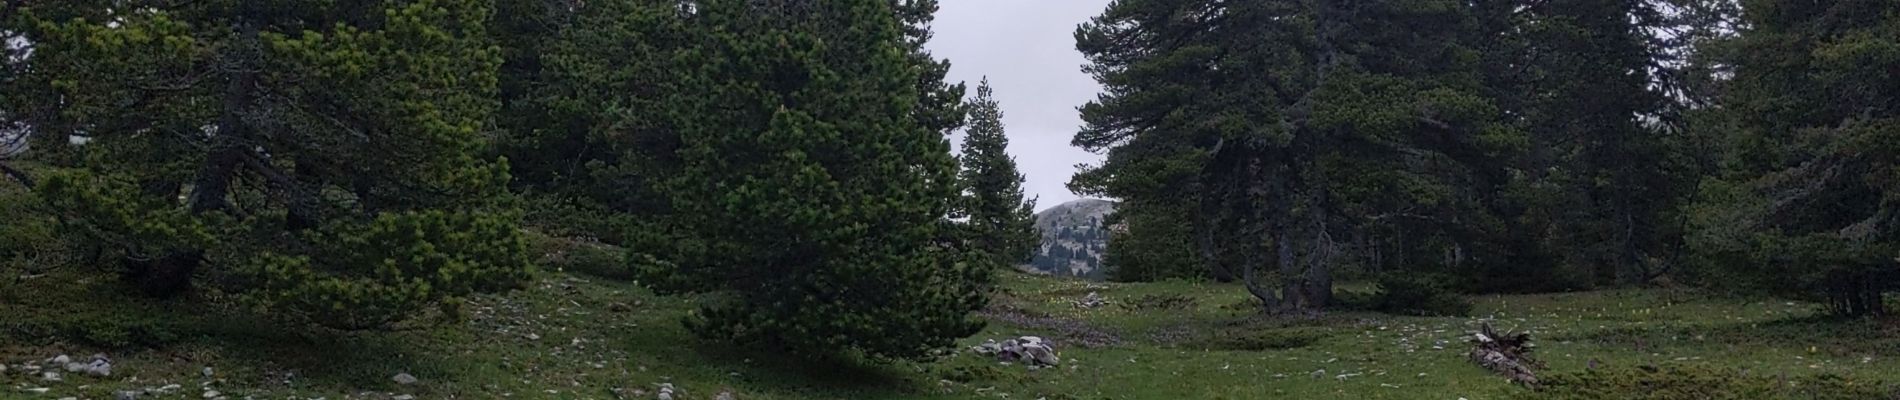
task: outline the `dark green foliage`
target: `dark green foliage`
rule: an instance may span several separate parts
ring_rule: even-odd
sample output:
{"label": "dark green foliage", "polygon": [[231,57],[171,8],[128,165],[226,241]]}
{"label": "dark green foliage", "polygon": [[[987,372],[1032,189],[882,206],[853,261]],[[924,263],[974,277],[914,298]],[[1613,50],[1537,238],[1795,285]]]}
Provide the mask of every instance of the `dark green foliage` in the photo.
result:
{"label": "dark green foliage", "polygon": [[1194,309],[1198,304],[1197,298],[1184,295],[1158,295],[1150,294],[1122,302],[1117,304],[1122,308],[1132,310],[1171,310]]}
{"label": "dark green foliage", "polygon": [[[1007,153],[1008,140],[1001,120],[1002,113],[986,79],[978,87],[976,97],[969,102],[970,121],[962,147],[959,179],[968,192],[961,207],[967,214],[974,245],[995,257],[997,264],[1007,266],[1028,262],[1040,238],[1035,226],[1035,199],[1025,199],[1022,187],[1025,177],[1017,170],[1014,158]],[[1086,258],[1086,254],[1077,254],[1075,258]]]}
{"label": "dark green foliage", "polygon": [[[1123,282],[1149,282],[1180,278],[1223,277],[1213,274],[1195,251],[1191,227],[1181,223],[1188,215],[1189,211],[1174,207],[1145,203],[1123,202],[1110,218],[1109,245],[1103,255],[1103,262],[1109,280]],[[1223,280],[1232,280],[1231,275]]]}
{"label": "dark green foliage", "polygon": [[1793,377],[1759,374],[1727,369],[1671,365],[1599,368],[1579,372],[1550,374],[1540,377],[1541,388],[1537,397],[1555,400],[1603,400],[1618,399],[1647,400],[1752,400],[1756,399],[1817,400],[1879,399],[1891,398],[1900,393],[1900,388],[1878,382],[1856,381],[1831,374]]}
{"label": "dark green foliage", "polygon": [[642,263],[643,280],[666,292],[712,292],[721,294],[687,322],[690,328],[705,336],[816,357],[856,352],[879,358],[922,358],[983,326],[968,313],[984,306],[993,260],[957,238],[945,222],[957,193],[954,162],[944,136],[917,123],[915,75],[904,53],[905,41],[885,0],[831,0],[793,5],[732,0],[699,3],[695,17],[709,29],[709,46],[693,58],[695,80],[686,83],[699,91],[674,138],[683,168],[664,185],[677,211],[677,232],[691,240],[664,257]]}
{"label": "dark green foliage", "polygon": [[1900,196],[1895,129],[1900,128],[1900,77],[1891,72],[1900,62],[1900,45],[1891,39],[1900,29],[1900,4],[1885,2],[1843,2],[1824,5],[1765,0],[1746,2],[1748,30],[1725,45],[1723,60],[1734,68],[1719,99],[1724,107],[1710,112],[1725,136],[1721,178],[1702,186],[1701,198],[1692,213],[1695,231],[1688,237],[1702,261],[1704,281],[1734,288],[1825,300],[1832,312],[1843,315],[1884,314],[1883,295],[1895,289],[1896,263],[1892,257],[1900,247],[1895,227],[1900,221]]}
{"label": "dark green foliage", "polygon": [[497,56],[484,26],[493,4],[479,0],[413,0],[341,5],[203,1],[125,13],[107,2],[32,3],[23,9],[25,31],[35,47],[27,72],[8,84],[61,99],[58,113],[25,113],[38,138],[88,137],[84,145],[41,141],[71,171],[49,175],[36,190],[59,222],[61,233],[105,256],[96,264],[117,267],[143,292],[160,297],[178,296],[194,286],[253,300],[278,314],[342,328],[385,327],[471,293],[511,288],[526,277],[528,264],[506,183],[510,177],[506,161],[481,158],[495,103]]}
{"label": "dark green foliage", "polygon": [[486,218],[465,213],[433,212],[385,213],[369,223],[337,222],[346,226],[329,226],[305,240],[320,247],[304,255],[264,254],[235,272],[255,291],[249,298],[264,306],[285,310],[327,326],[354,329],[381,328],[444,299],[455,299],[479,292],[494,292],[513,288],[528,277],[527,248],[515,225],[504,219]]}
{"label": "dark green foliage", "polygon": [[1515,123],[1528,133],[1528,147],[1514,158],[1515,174],[1497,205],[1512,218],[1505,226],[1514,255],[1510,263],[1494,263],[1466,272],[1475,289],[1488,292],[1554,291],[1603,284],[1640,284],[1669,271],[1668,261],[1679,246],[1681,219],[1674,211],[1686,200],[1696,172],[1674,155],[1684,151],[1663,120],[1675,121],[1661,92],[1672,86],[1662,81],[1672,72],[1657,65],[1668,57],[1663,39],[1650,36],[1674,23],[1661,9],[1669,6],[1658,2],[1611,0],[1537,2],[1518,9],[1485,9],[1503,40],[1486,51],[1493,71],[1487,78],[1499,105],[1520,118]]}
{"label": "dark green foliage", "polygon": [[1293,328],[1247,329],[1230,328],[1217,331],[1207,342],[1212,349],[1242,351],[1260,351],[1294,349],[1308,346],[1333,335],[1328,328]]}
{"label": "dark green foliage", "polygon": [[[1078,174],[1071,185],[1083,192],[1124,199],[1130,215],[1155,206],[1189,231],[1154,242],[1175,249],[1187,242],[1214,278],[1242,280],[1270,311],[1313,311],[1329,303],[1334,265],[1350,259],[1339,255],[1353,249],[1377,265],[1505,263],[1503,220],[1492,207],[1492,195],[1507,181],[1507,160],[1525,139],[1488,95],[1477,49],[1490,44],[1473,5],[1456,1],[1410,0],[1406,1],[1117,2],[1077,31],[1078,48],[1093,62],[1087,68],[1107,89],[1107,95],[1081,108],[1085,125],[1073,142],[1087,150],[1108,152],[1105,164]],[[1335,238],[1351,235],[1374,237],[1348,249]],[[1141,229],[1132,219],[1130,232]]]}
{"label": "dark green foliage", "polygon": [[[679,169],[677,158],[679,114],[688,113],[696,89],[684,87],[689,69],[679,66],[681,56],[702,48],[703,37],[673,3],[636,0],[598,1],[570,11],[559,0],[513,6],[534,11],[507,19],[520,38],[504,41],[505,52],[518,56],[504,66],[503,83],[515,82],[501,92],[508,103],[500,121],[509,132],[500,149],[513,159],[519,186],[577,209],[530,209],[531,216],[617,244],[624,244],[621,235],[638,227],[597,226],[607,222],[649,221],[663,217],[672,210],[659,182]],[[533,2],[538,0],[507,0],[503,4]]]}
{"label": "dark green foliage", "polygon": [[1369,306],[1372,310],[1394,314],[1424,316],[1468,316],[1473,306],[1471,302],[1452,289],[1450,284],[1443,278],[1424,276],[1389,274],[1380,278],[1378,282],[1378,289],[1370,298]]}

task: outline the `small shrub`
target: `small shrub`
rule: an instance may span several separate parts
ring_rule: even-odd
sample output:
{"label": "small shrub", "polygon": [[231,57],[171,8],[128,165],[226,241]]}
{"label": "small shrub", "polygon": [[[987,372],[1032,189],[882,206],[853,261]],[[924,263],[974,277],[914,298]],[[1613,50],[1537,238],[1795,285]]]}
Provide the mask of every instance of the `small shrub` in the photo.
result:
{"label": "small shrub", "polygon": [[1263,303],[1260,299],[1252,297],[1248,297],[1241,300],[1220,306],[1221,310],[1238,311],[1252,311],[1257,312],[1263,310]]}
{"label": "small shrub", "polygon": [[1374,311],[1378,309],[1377,304],[1378,298],[1377,293],[1361,292],[1355,291],[1339,290],[1334,293],[1331,304],[1329,309],[1341,311]]}
{"label": "small shrub", "polygon": [[943,370],[939,373],[940,379],[961,383],[984,382],[996,382],[1014,380],[1018,377],[1010,371],[1001,368],[993,362],[986,362],[978,365],[961,365]]}
{"label": "small shrub", "polygon": [[611,280],[628,281],[634,279],[635,270],[626,252],[618,247],[581,239],[541,237],[533,241],[532,247],[541,259],[541,264],[552,268]]}
{"label": "small shrub", "polygon": [[1413,276],[1390,274],[1380,279],[1378,292],[1373,295],[1372,304],[1374,310],[1394,314],[1424,316],[1469,316],[1473,305],[1461,295],[1451,290],[1443,280],[1425,276]]}
{"label": "small shrub", "polygon": [[1331,335],[1327,330],[1315,328],[1284,328],[1280,329],[1252,330],[1230,329],[1219,331],[1206,341],[1210,348],[1220,350],[1248,351],[1283,350],[1309,346]]}
{"label": "small shrub", "polygon": [[1198,305],[1198,300],[1192,297],[1177,294],[1163,295],[1151,295],[1142,296],[1120,304],[1122,308],[1130,310],[1181,310],[1192,309]]}
{"label": "small shrub", "polygon": [[1751,375],[1733,370],[1683,366],[1642,366],[1631,368],[1601,368],[1579,372],[1550,374],[1544,377],[1542,390],[1545,398],[1560,400],[1691,400],[1794,399],[1811,400],[1836,400],[1893,398],[1897,393],[1894,387],[1878,382],[1855,381],[1831,374],[1797,377]]}

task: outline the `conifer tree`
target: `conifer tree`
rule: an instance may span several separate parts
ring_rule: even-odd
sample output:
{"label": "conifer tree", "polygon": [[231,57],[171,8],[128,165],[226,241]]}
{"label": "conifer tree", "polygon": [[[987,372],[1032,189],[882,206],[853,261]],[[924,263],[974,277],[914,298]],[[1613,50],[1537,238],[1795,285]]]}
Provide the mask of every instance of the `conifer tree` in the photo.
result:
{"label": "conifer tree", "polygon": [[1900,250],[1900,185],[1900,146],[1894,139],[1900,126],[1900,77],[1892,72],[1900,63],[1900,45],[1891,39],[1900,31],[1900,3],[1873,1],[1834,2],[1821,5],[1801,1],[1761,0],[1744,2],[1746,30],[1725,46],[1723,59],[1735,69],[1719,99],[1724,137],[1722,175],[1705,186],[1693,213],[1696,228],[1689,239],[1702,261],[1708,279],[1724,286],[1823,300],[1832,313],[1852,316],[1885,314],[1884,294],[1896,289],[1896,252]]}
{"label": "conifer tree", "polygon": [[664,292],[718,292],[720,300],[703,307],[687,323],[702,335],[814,357],[856,352],[878,358],[920,358],[982,328],[969,313],[984,306],[991,267],[987,255],[939,242],[958,189],[954,159],[944,136],[917,122],[917,85],[900,26],[887,0],[835,0],[784,2],[720,0],[699,2],[696,16],[711,35],[709,46],[684,65],[699,66],[685,83],[702,95],[685,101],[677,136],[681,171],[664,185],[677,210],[678,226],[698,249],[641,266],[647,281]]}
{"label": "conifer tree", "polygon": [[1389,227],[1413,240],[1401,252],[1444,255],[1432,261],[1445,264],[1501,262],[1500,220],[1486,199],[1507,180],[1503,165],[1522,135],[1499,121],[1502,113],[1487,99],[1473,48],[1484,41],[1470,5],[1450,0],[1324,1],[1185,2],[1119,1],[1077,32],[1078,47],[1093,62],[1088,68],[1107,88],[1107,95],[1082,108],[1085,125],[1074,141],[1085,149],[1109,152],[1104,165],[1078,175],[1074,184],[1127,200],[1131,204],[1191,201],[1194,242],[1210,272],[1232,271],[1270,311],[1312,311],[1330,302],[1333,267],[1342,251],[1338,238],[1357,228],[1404,221]]}
{"label": "conifer tree", "polygon": [[495,103],[495,72],[499,61],[485,28],[492,3],[482,0],[406,0],[344,4],[287,2],[191,2],[129,9],[111,1],[35,2],[24,6],[34,67],[17,80],[39,92],[56,94],[61,112],[31,114],[36,135],[54,138],[87,136],[74,172],[47,178],[41,196],[62,215],[63,230],[123,260],[118,264],[147,293],[169,297],[202,281],[285,315],[342,328],[382,328],[463,295],[512,287],[527,277],[528,260],[504,186],[510,176],[505,161],[481,158]]}
{"label": "conifer tree", "polygon": [[977,248],[992,255],[1002,265],[1019,264],[1029,259],[1040,238],[1035,228],[1034,199],[1025,199],[1022,187],[1025,177],[1017,171],[1015,160],[1007,153],[1008,139],[1001,120],[1002,113],[986,78],[978,87],[976,97],[969,102],[970,122],[962,147],[960,179],[969,192],[964,202]]}

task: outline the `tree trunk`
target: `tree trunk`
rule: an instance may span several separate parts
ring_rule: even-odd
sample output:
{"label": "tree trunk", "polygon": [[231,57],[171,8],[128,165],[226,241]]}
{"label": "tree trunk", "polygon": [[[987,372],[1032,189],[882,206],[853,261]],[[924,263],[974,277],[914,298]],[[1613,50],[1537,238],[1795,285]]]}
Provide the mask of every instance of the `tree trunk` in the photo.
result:
{"label": "tree trunk", "polygon": [[189,290],[193,273],[202,262],[203,251],[192,251],[174,252],[149,258],[137,258],[128,256],[126,263],[129,276],[144,295],[159,298],[173,297]]}
{"label": "tree trunk", "polygon": [[[243,161],[251,128],[244,118],[252,105],[257,71],[261,66],[261,45],[259,27],[245,18],[255,14],[257,6],[246,1],[239,12],[240,43],[227,56],[232,64],[232,75],[228,78],[217,132],[212,138],[212,151],[198,169],[186,206],[192,214],[200,214],[213,211],[232,211],[228,197],[238,167]],[[190,287],[191,277],[204,260],[202,249],[159,249],[164,252],[151,259],[127,259],[127,264],[136,284],[148,296],[171,297],[185,292]]]}
{"label": "tree trunk", "polygon": [[34,180],[27,174],[23,171],[14,168],[4,162],[0,162],[0,172],[10,177],[18,182],[29,190],[33,189],[36,185]]}

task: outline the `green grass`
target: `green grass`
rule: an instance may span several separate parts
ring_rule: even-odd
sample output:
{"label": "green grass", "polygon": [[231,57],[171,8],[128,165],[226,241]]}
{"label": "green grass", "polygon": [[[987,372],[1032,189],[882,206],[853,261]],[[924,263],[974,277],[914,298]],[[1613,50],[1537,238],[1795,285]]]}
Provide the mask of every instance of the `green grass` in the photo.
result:
{"label": "green grass", "polygon": [[[1798,382],[1829,379],[1869,388],[1900,380],[1900,324],[1879,320],[1841,322],[1814,319],[1811,305],[1785,302],[1748,302],[1687,291],[1639,290],[1480,297],[1472,318],[1403,317],[1361,312],[1334,313],[1315,318],[1265,318],[1249,307],[1246,292],[1235,285],[1182,282],[1138,284],[1094,283],[1010,274],[1004,275],[989,327],[963,344],[1028,334],[1050,337],[1061,346],[1062,366],[1037,370],[1002,364],[963,352],[935,363],[813,364],[694,340],[677,322],[695,306],[693,297],[658,297],[634,284],[552,271],[521,292],[470,299],[468,321],[392,333],[300,334],[242,310],[210,309],[198,300],[163,303],[116,295],[118,284],[68,271],[16,284],[0,297],[0,360],[10,365],[66,353],[78,357],[104,351],[115,359],[115,376],[104,380],[78,376],[50,385],[16,371],[0,374],[0,398],[108,398],[115,391],[180,384],[184,390],[161,398],[198,398],[207,385],[233,398],[387,398],[406,393],[421,398],[625,399],[669,381],[684,391],[683,399],[708,399],[725,390],[742,399],[1246,399],[1273,398],[1401,399],[1638,398],[1656,379],[1677,373],[1584,373],[1592,358],[1603,371],[1673,371],[1680,369],[1731,371],[1709,382]],[[1513,385],[1465,361],[1464,336],[1483,321],[1533,334],[1556,382],[1610,391],[1610,398],[1559,391],[1538,392]],[[1118,306],[1133,300],[1186,296],[1163,309]],[[1083,310],[1070,302],[1096,291],[1112,304]],[[390,377],[404,371],[422,379],[416,386],[396,385]],[[216,371],[209,380],[199,374],[208,365]],[[50,387],[42,396],[21,389]]]}

